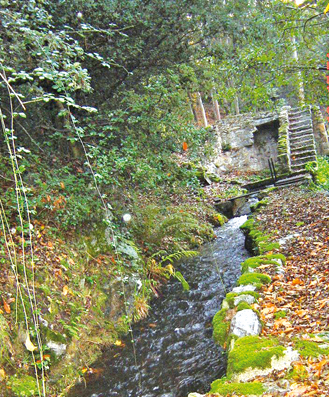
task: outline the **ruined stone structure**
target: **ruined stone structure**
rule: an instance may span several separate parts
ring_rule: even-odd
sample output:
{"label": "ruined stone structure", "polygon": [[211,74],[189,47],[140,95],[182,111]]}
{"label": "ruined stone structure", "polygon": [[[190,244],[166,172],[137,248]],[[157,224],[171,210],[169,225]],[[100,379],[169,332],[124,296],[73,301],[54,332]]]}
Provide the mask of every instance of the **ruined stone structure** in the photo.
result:
{"label": "ruined stone structure", "polygon": [[319,108],[315,107],[293,108],[283,107],[280,112],[274,112],[260,113],[256,115],[246,114],[228,117],[218,122],[215,127],[217,139],[216,152],[211,161],[206,164],[208,171],[215,173],[220,173],[234,169],[256,171],[268,169],[268,160],[272,159],[278,174],[296,174],[305,172],[305,165],[311,161],[316,161],[316,155],[324,155],[329,154],[328,134]]}

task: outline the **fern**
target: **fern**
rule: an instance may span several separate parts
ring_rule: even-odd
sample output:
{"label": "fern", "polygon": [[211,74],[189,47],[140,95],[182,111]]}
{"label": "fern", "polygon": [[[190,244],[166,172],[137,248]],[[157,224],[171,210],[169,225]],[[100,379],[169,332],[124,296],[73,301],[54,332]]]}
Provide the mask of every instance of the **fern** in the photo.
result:
{"label": "fern", "polygon": [[195,256],[198,255],[198,251],[184,251],[186,250],[182,251],[176,252],[166,256],[167,257],[162,257],[162,259],[159,264],[162,265],[166,263],[167,262],[173,263],[178,261],[184,258],[190,258]]}
{"label": "fern", "polygon": [[188,291],[190,288],[189,284],[188,283],[183,276],[181,272],[177,271],[175,271],[174,276],[177,280],[181,282],[182,285],[184,290]]}

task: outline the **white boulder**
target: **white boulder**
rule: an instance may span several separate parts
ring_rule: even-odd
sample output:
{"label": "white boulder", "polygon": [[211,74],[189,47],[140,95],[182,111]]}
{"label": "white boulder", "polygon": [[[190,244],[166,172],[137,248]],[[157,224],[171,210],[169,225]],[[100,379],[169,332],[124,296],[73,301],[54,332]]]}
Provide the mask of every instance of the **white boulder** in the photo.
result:
{"label": "white boulder", "polygon": [[259,319],[257,315],[253,310],[249,309],[245,309],[238,312],[236,314],[232,319],[230,327],[230,333],[235,335],[239,337],[254,335],[259,335],[261,331],[261,324]]}

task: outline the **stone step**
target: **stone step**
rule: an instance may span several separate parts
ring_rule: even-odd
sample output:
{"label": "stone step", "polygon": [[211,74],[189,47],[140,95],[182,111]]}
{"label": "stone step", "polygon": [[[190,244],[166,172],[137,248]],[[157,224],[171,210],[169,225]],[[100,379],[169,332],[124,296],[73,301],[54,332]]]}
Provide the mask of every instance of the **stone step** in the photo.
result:
{"label": "stone step", "polygon": [[310,107],[308,106],[304,107],[298,107],[290,108],[288,113],[290,114],[294,114],[304,112],[310,112]]}
{"label": "stone step", "polygon": [[291,118],[289,118],[289,123],[293,125],[303,122],[311,122],[311,117],[310,117],[306,115],[304,116],[297,117]]}
{"label": "stone step", "polygon": [[290,147],[290,153],[293,154],[298,154],[304,152],[312,152],[316,153],[316,149],[314,144],[313,142],[307,145],[293,146],[292,144]]}
{"label": "stone step", "polygon": [[292,172],[296,174],[299,173],[304,173],[306,172],[305,165],[306,164],[299,165],[295,165],[291,164],[291,168]]}
{"label": "stone step", "polygon": [[283,186],[310,181],[311,177],[307,172],[305,175],[305,170],[304,170],[297,173],[299,174],[292,177],[281,180],[275,182],[275,186]]}
{"label": "stone step", "polygon": [[301,151],[295,152],[291,152],[291,153],[290,157],[293,159],[294,157],[295,159],[307,157],[307,156],[316,157],[316,151],[314,150],[303,150]]}
{"label": "stone step", "polygon": [[302,110],[298,112],[288,112],[288,117],[291,118],[301,117],[301,116],[303,117],[310,116],[310,111],[306,110]]}
{"label": "stone step", "polygon": [[314,137],[310,135],[299,135],[301,136],[292,137],[291,136],[289,140],[290,144],[290,148],[306,146],[312,144],[314,144]]}
{"label": "stone step", "polygon": [[301,124],[293,126],[289,126],[289,131],[293,132],[297,131],[312,130],[313,128],[312,129],[312,124],[310,123],[303,123],[305,124]]}
{"label": "stone step", "polygon": [[291,137],[295,137],[301,135],[308,135],[313,136],[313,130],[309,128],[305,128],[307,129],[299,129],[291,131],[289,131],[289,136]]}
{"label": "stone step", "polygon": [[306,116],[296,117],[292,117],[294,118],[289,117],[289,124],[294,124],[298,123],[302,121],[310,121],[311,118],[305,115]]}
{"label": "stone step", "polygon": [[289,139],[295,139],[301,137],[305,137],[314,139],[314,135],[312,130],[308,129],[307,130],[303,130],[289,131]]}
{"label": "stone step", "polygon": [[291,158],[291,166],[303,165],[305,166],[308,162],[312,162],[316,161],[316,157],[314,156],[304,156],[306,157],[294,158],[296,159]]}

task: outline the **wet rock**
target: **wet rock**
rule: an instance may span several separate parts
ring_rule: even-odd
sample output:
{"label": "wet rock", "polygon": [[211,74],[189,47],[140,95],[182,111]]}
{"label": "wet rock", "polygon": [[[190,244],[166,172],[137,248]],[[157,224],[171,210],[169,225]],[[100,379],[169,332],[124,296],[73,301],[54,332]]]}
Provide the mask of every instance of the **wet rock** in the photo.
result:
{"label": "wet rock", "polygon": [[254,335],[259,335],[261,331],[261,324],[257,315],[253,310],[249,309],[238,311],[231,321],[230,333],[235,335],[239,337]]}
{"label": "wet rock", "polygon": [[237,293],[245,292],[250,291],[255,291],[256,289],[256,287],[254,285],[250,284],[246,285],[245,285],[233,288],[232,292]]}
{"label": "wet rock", "polygon": [[66,353],[67,345],[65,344],[60,343],[52,341],[48,341],[50,342],[47,342],[47,347],[54,352],[57,357],[59,357]]}
{"label": "wet rock", "polygon": [[255,301],[255,300],[254,296],[250,295],[241,295],[234,298],[234,306],[236,306],[241,302],[245,302],[249,304],[250,305],[254,303]]}

